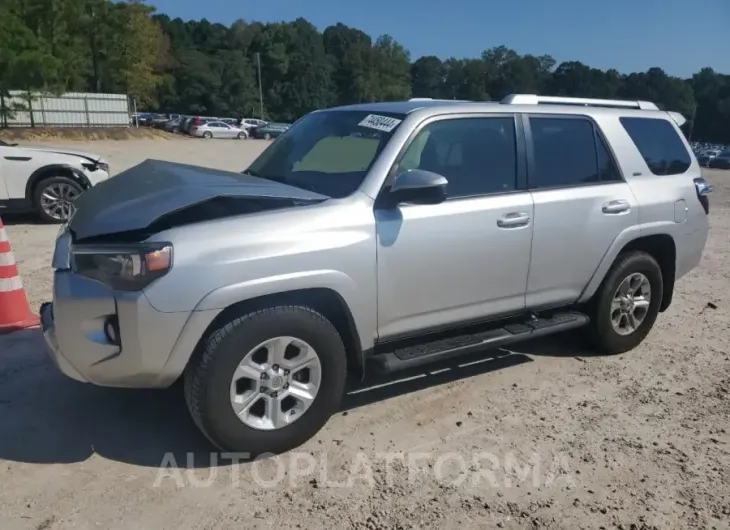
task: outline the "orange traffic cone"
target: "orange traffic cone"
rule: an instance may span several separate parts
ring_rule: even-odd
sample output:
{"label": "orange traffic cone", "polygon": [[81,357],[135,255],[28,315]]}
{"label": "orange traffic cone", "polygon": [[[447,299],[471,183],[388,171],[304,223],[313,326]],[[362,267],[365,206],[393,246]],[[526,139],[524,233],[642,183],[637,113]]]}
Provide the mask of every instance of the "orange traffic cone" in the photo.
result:
{"label": "orange traffic cone", "polygon": [[38,326],[40,322],[39,317],[32,313],[17,268],[9,241],[1,219],[0,220],[0,334]]}

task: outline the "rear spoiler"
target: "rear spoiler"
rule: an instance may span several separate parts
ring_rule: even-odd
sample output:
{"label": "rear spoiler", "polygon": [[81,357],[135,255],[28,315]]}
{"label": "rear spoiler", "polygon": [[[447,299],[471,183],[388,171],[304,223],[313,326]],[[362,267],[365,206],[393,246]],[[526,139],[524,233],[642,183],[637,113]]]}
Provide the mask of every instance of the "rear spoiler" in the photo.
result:
{"label": "rear spoiler", "polygon": [[681,127],[687,123],[687,119],[680,113],[671,111],[667,111],[667,114],[676,122],[679,127]]}

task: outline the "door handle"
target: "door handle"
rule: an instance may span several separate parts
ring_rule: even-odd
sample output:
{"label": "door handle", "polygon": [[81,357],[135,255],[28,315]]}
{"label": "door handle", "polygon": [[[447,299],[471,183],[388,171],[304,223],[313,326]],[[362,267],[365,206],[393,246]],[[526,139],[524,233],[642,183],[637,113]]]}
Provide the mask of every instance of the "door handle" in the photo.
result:
{"label": "door handle", "polygon": [[530,217],[527,213],[518,212],[507,214],[497,220],[497,225],[502,228],[512,228],[516,227],[525,226],[529,223]]}
{"label": "door handle", "polygon": [[614,200],[605,203],[602,205],[602,209],[603,213],[608,214],[617,214],[624,213],[630,211],[630,205],[628,201],[624,200]]}

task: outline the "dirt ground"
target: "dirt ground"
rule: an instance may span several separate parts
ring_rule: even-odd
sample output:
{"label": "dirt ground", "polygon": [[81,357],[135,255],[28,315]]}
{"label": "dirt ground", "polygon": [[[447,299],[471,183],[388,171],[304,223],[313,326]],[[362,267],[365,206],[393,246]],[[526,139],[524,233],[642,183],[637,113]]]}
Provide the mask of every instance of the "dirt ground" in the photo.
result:
{"label": "dirt ground", "polygon": [[[518,346],[513,350],[489,351],[453,366],[405,381],[373,381],[378,387],[350,392],[339,412],[314,439],[290,454],[239,466],[234,455],[216,454],[192,425],[178,389],[159,391],[132,391],[98,388],[64,379],[47,358],[38,330],[0,336],[0,529],[105,528],[109,529],[340,528],[596,528],[641,529],[730,528],[730,172],[706,172],[716,189],[711,199],[711,232],[701,266],[677,284],[673,306],[661,316],[646,342],[632,353],[611,357],[593,356],[571,335]],[[165,142],[134,141],[73,144],[108,156],[115,172],[150,157],[241,170],[265,144],[260,142],[170,140]],[[32,307],[50,298],[51,275],[49,264],[56,229],[24,218],[5,220]]]}

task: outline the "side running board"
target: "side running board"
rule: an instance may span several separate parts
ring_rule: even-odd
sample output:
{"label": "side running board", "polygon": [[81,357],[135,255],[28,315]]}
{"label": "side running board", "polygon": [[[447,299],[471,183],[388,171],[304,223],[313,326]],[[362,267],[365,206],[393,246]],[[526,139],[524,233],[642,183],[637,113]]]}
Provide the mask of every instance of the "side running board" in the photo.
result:
{"label": "side running board", "polygon": [[554,313],[548,317],[536,317],[521,323],[508,324],[500,327],[458,335],[398,348],[378,354],[373,357],[374,368],[379,372],[388,373],[409,369],[486,349],[495,348],[556,333],[575,329],[588,324],[589,318],[584,313],[568,312]]}

